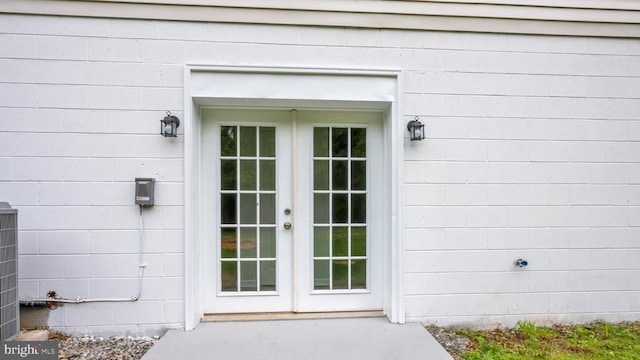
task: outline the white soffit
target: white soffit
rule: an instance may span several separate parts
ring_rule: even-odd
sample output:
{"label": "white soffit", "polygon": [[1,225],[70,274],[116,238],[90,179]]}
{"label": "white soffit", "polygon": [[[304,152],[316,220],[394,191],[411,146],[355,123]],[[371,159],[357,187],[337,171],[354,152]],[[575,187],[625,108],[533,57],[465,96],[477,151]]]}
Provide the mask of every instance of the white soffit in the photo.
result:
{"label": "white soffit", "polygon": [[7,13],[118,18],[214,22],[325,26],[483,32],[588,36],[623,37],[640,37],[640,0],[471,0],[322,0],[182,0],[1,0],[0,12]]}

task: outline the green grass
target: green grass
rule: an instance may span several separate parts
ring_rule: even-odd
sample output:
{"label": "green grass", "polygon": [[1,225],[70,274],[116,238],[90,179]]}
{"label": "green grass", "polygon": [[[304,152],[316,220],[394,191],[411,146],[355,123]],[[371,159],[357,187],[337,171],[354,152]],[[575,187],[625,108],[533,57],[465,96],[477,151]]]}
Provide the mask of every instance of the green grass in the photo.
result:
{"label": "green grass", "polygon": [[478,331],[458,330],[459,334],[471,339],[470,350],[460,355],[463,360],[485,360],[502,359],[506,360],[515,359],[522,360],[535,359],[564,360],[583,360],[610,359],[621,360],[640,359],[640,322],[619,324],[599,323],[571,326],[539,327],[530,322],[519,322],[516,328],[512,329],[485,331]]}

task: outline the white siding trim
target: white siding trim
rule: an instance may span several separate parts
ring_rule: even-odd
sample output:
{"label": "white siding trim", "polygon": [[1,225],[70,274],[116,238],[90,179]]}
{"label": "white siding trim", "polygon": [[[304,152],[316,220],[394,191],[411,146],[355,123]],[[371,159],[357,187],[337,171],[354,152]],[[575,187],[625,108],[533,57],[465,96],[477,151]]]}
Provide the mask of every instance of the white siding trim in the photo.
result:
{"label": "white siding trim", "polygon": [[198,270],[201,265],[197,256],[196,241],[198,235],[193,232],[198,228],[197,221],[199,208],[196,200],[197,192],[196,179],[198,179],[197,164],[199,157],[198,144],[196,139],[199,134],[194,131],[198,122],[193,120],[194,116],[199,116],[197,109],[193,104],[191,96],[187,90],[191,88],[191,70],[188,66],[184,68],[184,117],[183,121],[185,141],[184,173],[185,215],[185,270],[185,303],[185,330],[190,331],[196,327],[203,315],[200,289],[199,274]]}
{"label": "white siding trim", "polygon": [[[385,162],[394,170],[383,186],[391,191],[385,200],[392,218],[386,231],[390,240],[390,257],[383,262],[390,275],[383,280],[386,294],[384,308],[391,321],[401,323],[405,321],[404,306],[402,257],[404,253],[402,238],[402,186],[404,182],[401,174],[403,165],[403,135],[397,133],[404,128],[399,101],[401,92],[400,83],[401,72],[397,70],[316,69],[304,68],[264,67],[233,67],[188,65],[185,83],[185,192],[186,196],[185,245],[185,291],[186,331],[195,328],[203,311],[200,277],[203,251],[198,251],[198,245],[202,235],[198,233],[199,225],[200,203],[198,195],[200,185],[199,180],[200,145],[198,140],[200,119],[197,109],[202,105],[245,106],[292,106],[297,108],[312,107],[319,108],[349,106],[354,107],[368,106],[387,110],[387,132],[384,136],[389,143],[385,146]],[[313,84],[309,87],[285,89],[281,92],[273,92],[272,97],[253,93],[245,87],[246,92],[243,99],[233,86],[227,75],[236,76],[236,80],[248,78],[259,81],[261,76],[279,76],[291,82],[297,78],[298,84]],[[323,77],[325,82],[340,78],[344,87],[358,94],[357,98],[348,97],[348,92],[333,92],[327,98],[322,82]],[[214,83],[223,77],[227,86],[221,88],[202,85]],[[387,91],[380,93],[379,87]]]}
{"label": "white siding trim", "polygon": [[345,1],[321,0],[310,2],[291,0],[272,2],[264,2],[255,0],[233,1],[227,0],[182,2],[178,4],[173,1],[124,1],[104,0],[93,1],[71,0],[5,0],[0,5],[0,13],[147,19],[186,21],[328,26],[479,32],[618,37],[640,37],[640,6],[634,1],[612,1],[610,5],[606,1],[594,0],[581,4],[566,1],[556,4],[545,0],[527,1],[510,4],[505,1],[496,1],[489,3],[475,1],[461,2],[452,0],[442,1],[399,1],[395,0]]}

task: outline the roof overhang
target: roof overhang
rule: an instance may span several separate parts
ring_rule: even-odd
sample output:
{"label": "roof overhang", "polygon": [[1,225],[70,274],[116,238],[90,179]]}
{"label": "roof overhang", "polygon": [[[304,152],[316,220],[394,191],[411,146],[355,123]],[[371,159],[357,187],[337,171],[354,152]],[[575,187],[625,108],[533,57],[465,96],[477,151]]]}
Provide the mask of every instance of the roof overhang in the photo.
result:
{"label": "roof overhang", "polygon": [[0,13],[135,19],[208,22],[350,27],[386,29],[401,29],[527,34],[640,38],[640,1],[634,0],[415,0],[271,0],[107,0],[2,0],[0,4]]}

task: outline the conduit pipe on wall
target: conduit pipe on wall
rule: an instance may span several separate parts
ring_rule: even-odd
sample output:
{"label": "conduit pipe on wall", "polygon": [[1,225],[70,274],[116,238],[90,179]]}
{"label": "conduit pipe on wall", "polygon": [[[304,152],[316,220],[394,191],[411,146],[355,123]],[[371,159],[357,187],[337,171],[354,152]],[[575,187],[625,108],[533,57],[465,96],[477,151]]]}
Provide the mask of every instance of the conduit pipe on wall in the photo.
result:
{"label": "conduit pipe on wall", "polygon": [[146,265],[144,262],[144,231],[143,206],[140,204],[139,227],[139,264],[138,287],[138,293],[128,298],[82,298],[78,297],[74,299],[58,296],[55,291],[48,291],[46,299],[21,299],[20,301],[21,305],[30,306],[47,306],[52,309],[56,308],[56,303],[63,303],[78,304],[85,303],[108,302],[134,302],[138,301],[142,293],[143,278]]}

